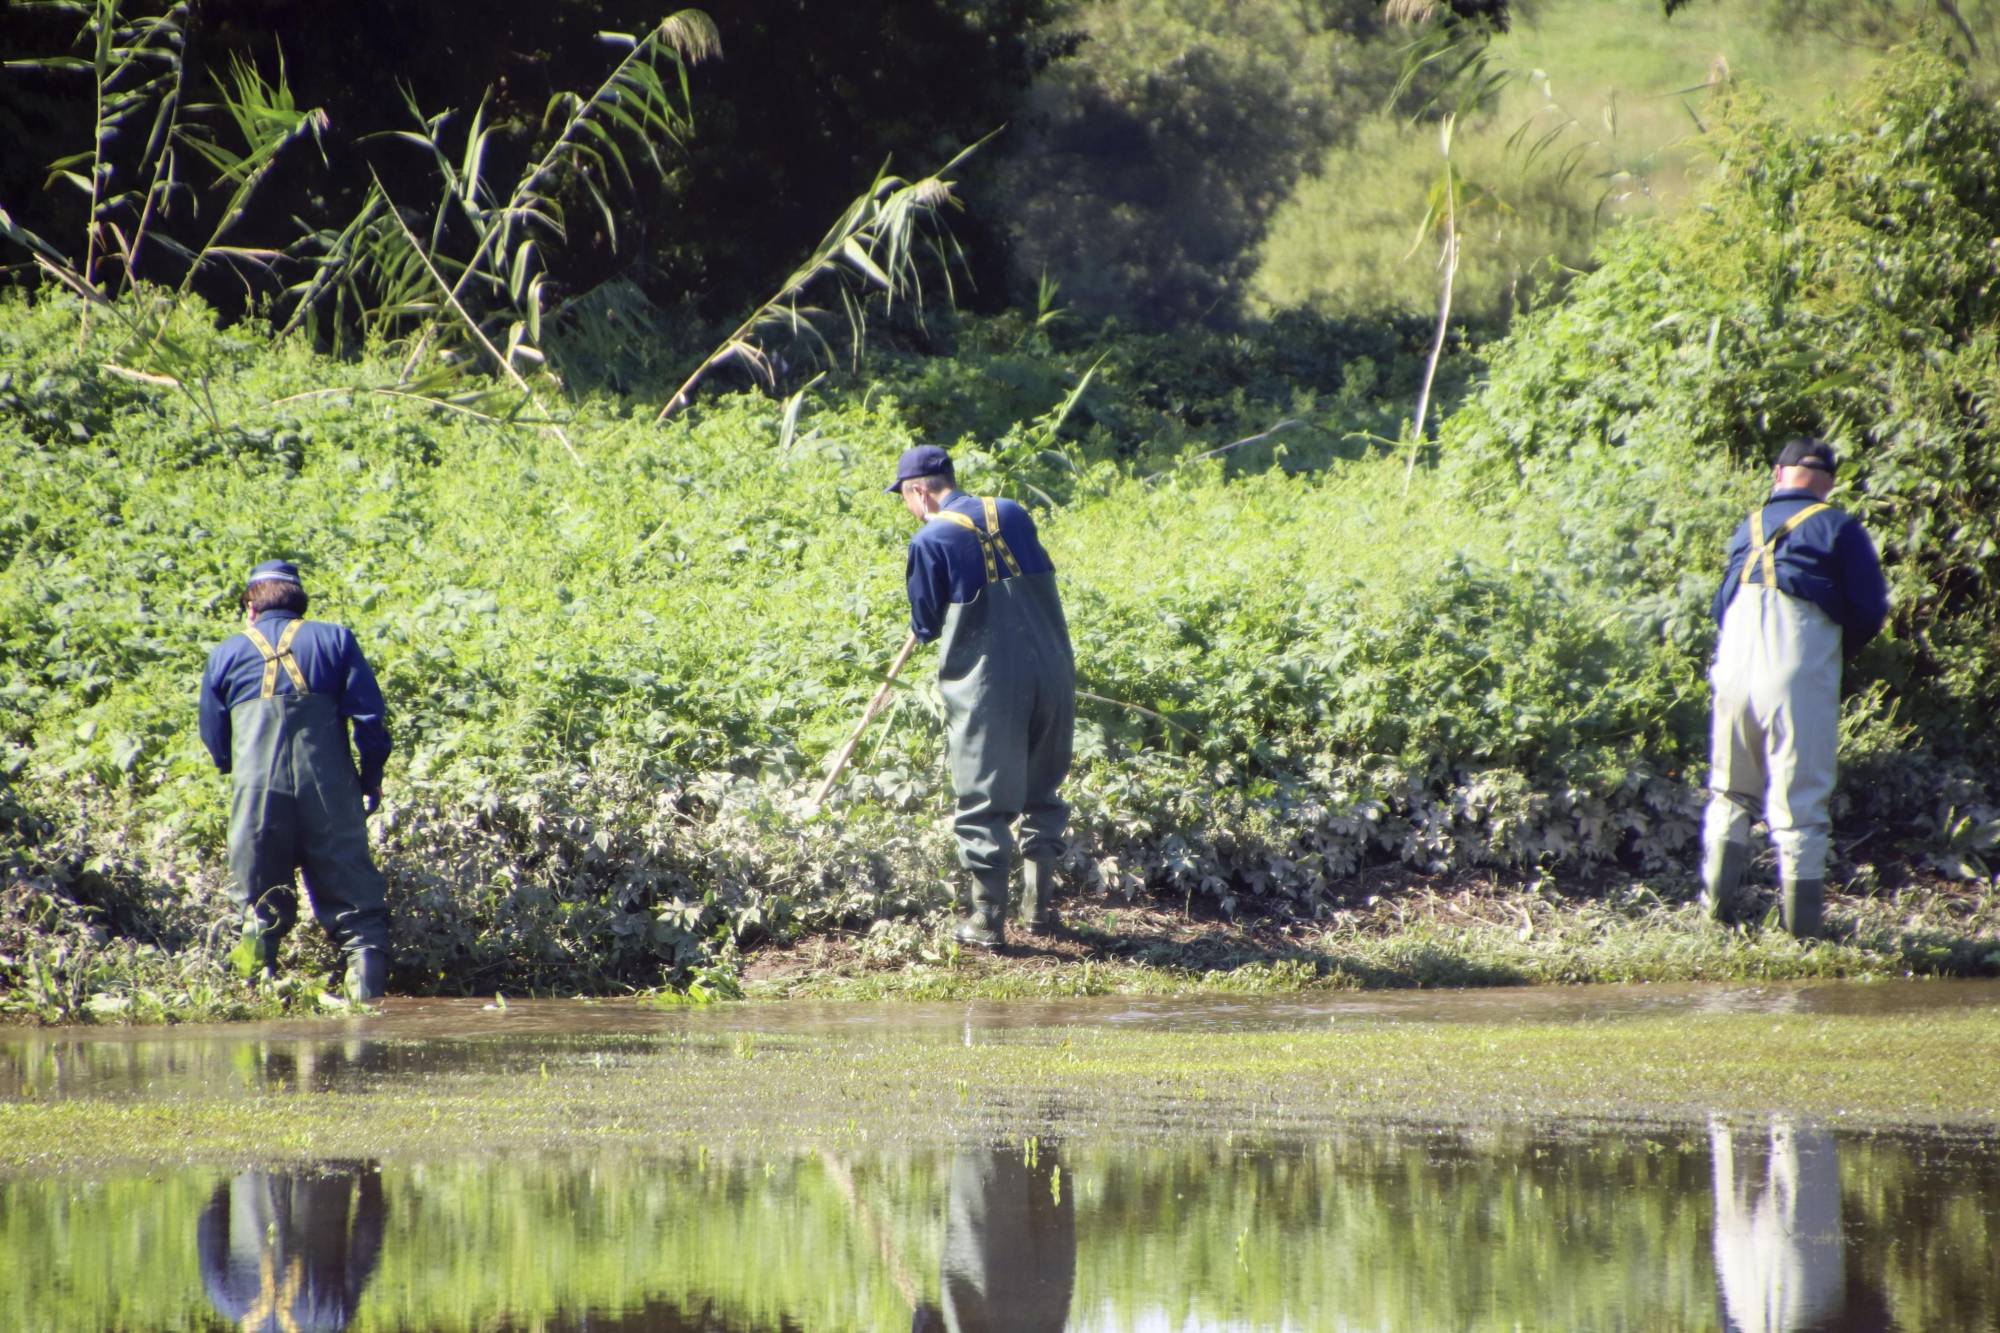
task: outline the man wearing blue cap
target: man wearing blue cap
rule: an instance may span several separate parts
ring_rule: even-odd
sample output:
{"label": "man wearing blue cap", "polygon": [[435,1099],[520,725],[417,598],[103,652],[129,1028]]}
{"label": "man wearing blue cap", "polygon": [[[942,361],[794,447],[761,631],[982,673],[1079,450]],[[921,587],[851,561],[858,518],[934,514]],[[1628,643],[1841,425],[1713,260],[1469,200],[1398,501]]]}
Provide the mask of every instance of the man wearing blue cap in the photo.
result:
{"label": "man wearing blue cap", "polygon": [[1770,497],[1739,526],[1729,546],[1726,571],[1711,608],[1721,628],[1711,675],[1713,694],[1710,794],[1703,829],[1702,905],[1717,920],[1729,919],[1750,858],[1749,823],[1761,807],[1780,863],[1782,920],[1796,938],[1819,934],[1830,829],[1829,802],[1834,784],[1842,661],[1875,636],[1886,619],[1889,601],[1877,553],[1858,520],[1827,503],[1839,464],[1833,449],[1819,440],[1800,439],[1789,442],[1778,455]]}
{"label": "man wearing blue cap", "polygon": [[368,1000],[382,996],[389,961],[384,879],[370,856],[364,820],[379,805],[383,770],[391,748],[382,694],[353,634],[339,625],[303,620],[309,602],[295,565],[275,560],[252,569],[242,598],[244,629],[211,652],[200,693],[200,733],[219,771],[233,776],[228,848],[236,895],[245,907],[244,932],[266,974],[274,972],[279,944],[298,919],[293,873],[302,869],[315,917],[348,958],[345,983],[352,998]]}
{"label": "man wearing blue cap", "polygon": [[912,631],[921,642],[940,641],[939,685],[946,711],[948,757],[956,800],[954,822],[960,863],[972,876],[971,909],[956,928],[957,939],[980,948],[999,948],[1004,942],[1016,819],[1021,823],[1024,865],[1019,917],[1033,934],[1057,929],[1053,898],[1069,811],[1057,792],[1071,765],[1074,715],[1074,658],[1052,566],[1028,513],[1012,500],[973,497],[957,491],[953,463],[943,448],[919,445],[902,453],[890,492],[898,494],[922,526],[909,545],[906,572]]}

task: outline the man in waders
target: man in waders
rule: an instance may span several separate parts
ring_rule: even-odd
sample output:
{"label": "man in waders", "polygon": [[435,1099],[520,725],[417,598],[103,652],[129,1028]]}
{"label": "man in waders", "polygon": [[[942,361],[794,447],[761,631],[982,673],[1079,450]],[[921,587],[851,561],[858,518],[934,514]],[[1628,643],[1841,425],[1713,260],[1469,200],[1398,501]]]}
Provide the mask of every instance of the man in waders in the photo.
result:
{"label": "man in waders", "polygon": [[1703,835],[1703,906],[1714,919],[1729,920],[1750,858],[1749,831],[1752,816],[1762,808],[1779,861],[1785,929],[1802,940],[1819,933],[1830,828],[1828,806],[1834,782],[1842,662],[1878,633],[1888,613],[1887,590],[1876,551],[1860,522],[1824,501],[1835,485],[1836,453],[1818,440],[1795,440],[1783,447],[1774,469],[1772,494],[1738,529],[1729,544],[1727,569],[1712,608],[1721,628],[1713,667],[1712,768]]}
{"label": "man in waders", "polygon": [[[228,848],[236,896],[244,905],[244,932],[266,974],[274,973],[280,943],[298,919],[293,872],[302,869],[314,916],[347,957],[346,986],[351,998],[374,999],[382,996],[389,959],[384,879],[370,856],[364,820],[379,805],[383,768],[391,748],[382,693],[352,633],[341,626],[302,619],[309,603],[295,566],[275,560],[252,569],[242,598],[245,628],[210,653],[200,696],[200,733],[219,771],[233,776]],[[351,724],[359,771],[346,736]]]}
{"label": "man in waders", "polygon": [[956,491],[953,464],[943,448],[920,445],[902,454],[892,486],[922,526],[908,547],[907,582],[913,632],[920,641],[941,640],[939,683],[946,710],[948,757],[956,800],[954,825],[960,863],[972,875],[971,909],[956,928],[958,940],[981,948],[999,948],[1004,942],[1016,819],[1021,820],[1024,866],[1019,918],[1032,934],[1058,929],[1053,903],[1057,865],[1063,851],[1068,808],[1057,793],[1072,761],[1075,664],[1052,564],[1025,509],[1010,500],[977,498]]}

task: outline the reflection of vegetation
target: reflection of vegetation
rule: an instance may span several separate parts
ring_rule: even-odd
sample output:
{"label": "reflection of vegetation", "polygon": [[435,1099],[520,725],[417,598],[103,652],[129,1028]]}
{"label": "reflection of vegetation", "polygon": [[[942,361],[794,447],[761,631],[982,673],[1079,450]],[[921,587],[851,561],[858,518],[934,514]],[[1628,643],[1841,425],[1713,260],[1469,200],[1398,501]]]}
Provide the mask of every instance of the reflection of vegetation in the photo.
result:
{"label": "reflection of vegetation", "polygon": [[[1146,1320],[1371,1327],[1708,1327],[1717,1309],[1708,1146],[1700,1136],[1651,1137],[1349,1132],[1303,1145],[1282,1143],[1139,1150],[1061,1146],[1061,1179],[1075,1204],[1075,1311],[1102,1312],[1118,1327]],[[937,1299],[952,1188],[950,1152],[850,1157],[852,1199],[816,1154],[436,1162],[381,1171],[381,1256],[353,1327],[470,1329],[667,1305],[734,1327],[906,1328],[911,1308],[883,1259],[892,1250],[923,1300]],[[89,1183],[16,1178],[0,1184],[0,1322],[21,1329],[173,1325],[203,1308],[193,1231],[218,1178],[186,1173]],[[1987,1327],[2000,1312],[1990,1201],[2000,1189],[2000,1162],[1989,1152],[1877,1137],[1838,1145],[1848,1276],[1855,1289],[1882,1293],[1901,1327]],[[1057,1155],[1044,1140],[1038,1158],[1045,1177]]]}

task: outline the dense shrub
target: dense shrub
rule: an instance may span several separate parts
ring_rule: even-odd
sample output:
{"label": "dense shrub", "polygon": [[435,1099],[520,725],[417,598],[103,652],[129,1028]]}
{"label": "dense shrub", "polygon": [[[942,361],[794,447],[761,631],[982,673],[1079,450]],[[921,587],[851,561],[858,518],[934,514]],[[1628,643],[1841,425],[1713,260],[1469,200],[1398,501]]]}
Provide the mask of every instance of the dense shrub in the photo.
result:
{"label": "dense shrub", "polygon": [[[904,514],[878,491],[883,467],[955,391],[968,426],[955,438],[971,485],[1011,490],[1006,467],[1061,488],[1068,504],[1043,516],[1085,648],[1086,704],[1076,796],[1081,877],[1129,896],[1149,886],[1315,912],[1343,892],[1337,876],[1387,854],[1435,865],[1612,855],[1623,837],[1587,795],[1545,797],[1526,771],[1590,770],[1590,782],[1646,780],[1605,772],[1589,739],[1661,704],[1646,688],[1584,699],[1620,656],[1620,630],[1510,594],[1496,524],[1474,533],[1428,498],[1396,499],[1397,461],[1357,456],[1326,471],[1231,470],[1233,455],[1174,466],[1143,443],[1165,412],[1180,416],[1184,455],[1292,415],[1291,443],[1330,462],[1391,409],[1357,387],[1375,382],[1361,338],[1322,367],[1352,389],[1316,396],[1272,372],[1303,354],[1238,347],[1170,403],[1143,377],[1176,364],[1145,339],[1099,365],[1099,418],[1050,434],[977,432],[1017,402],[1045,417],[1074,376],[1004,382],[994,364],[1032,365],[1001,330],[967,329],[965,365],[910,363],[806,406],[789,449],[779,450],[780,406],[752,394],[721,399],[664,431],[617,399],[582,405],[583,470],[539,437],[361,394],[272,401],[391,378],[386,362],[331,363],[290,345],[233,360],[256,331],[208,332],[224,430],[210,431],[188,397],[137,386],[103,368],[116,347],[101,325],[79,352],[74,307],[52,296],[10,309],[0,336],[10,491],[0,592],[0,725],[10,758],[14,875],[46,898],[90,881],[170,948],[197,942],[226,915],[219,891],[225,788],[194,741],[191,693],[205,648],[231,631],[231,599],[248,561],[280,549],[307,563],[319,613],[355,627],[392,697],[399,750],[381,834],[409,985],[605,985],[647,979],[706,957],[721,934],[801,930],[930,906],[951,881],[936,702],[924,665],[871,738],[832,818],[810,818],[802,799],[901,632]],[[1547,679],[1584,749],[1553,756],[1542,732],[1492,725],[1491,708]],[[1486,838],[1488,810],[1517,832]],[[1468,615],[1440,634],[1441,609]]]}
{"label": "dense shrub", "polygon": [[1092,317],[1115,315],[1165,329],[1203,320],[1231,325],[1264,223],[1305,165],[1387,98],[1398,76],[1400,40],[1386,34],[1381,8],[1364,0],[1314,0],[1301,4],[1241,4],[1223,0],[1079,0],[1054,27],[1066,40],[1028,89],[985,201],[1002,220],[1017,291],[1031,291],[1043,273],[1058,279],[1079,310]]}
{"label": "dense shrub", "polygon": [[[2000,111],[1951,63],[1919,51],[1906,54],[1868,85],[1857,104],[1822,128],[1799,129],[1744,97],[1714,131],[1715,179],[1698,206],[1659,225],[1627,231],[1565,304],[1533,316],[1496,352],[1489,386],[1445,431],[1442,446],[1456,493],[1624,512],[1624,520],[1579,513],[1569,563],[1645,590],[1644,612],[1668,627],[1693,624],[1712,587],[1685,574],[1718,564],[1721,538],[1764,486],[1764,467],[1785,437],[1806,432],[1830,438],[1847,457],[1837,498],[1866,522],[1888,565],[1894,602],[1891,634],[1861,662],[1860,679],[1885,681],[1926,751],[1989,768],[1999,751],[1989,717],[2000,696],[2000,531],[2000,244]],[[1687,488],[1689,473],[1729,482]]]}
{"label": "dense shrub", "polygon": [[[1622,235],[1568,305],[1530,318],[1496,351],[1489,385],[1443,431],[1442,462],[1403,497],[1403,462],[1349,436],[1387,419],[1369,340],[1333,334],[1318,358],[1300,340],[1142,339],[1065,352],[1019,318],[959,329],[960,360],[892,362],[805,400],[789,434],[783,405],[749,394],[715,398],[667,427],[615,397],[576,405],[581,467],[542,435],[367,394],[394,376],[388,353],[335,363],[245,326],[183,330],[223,429],[194,400],[119,376],[106,321],[80,345],[75,305],[54,293],[0,310],[0,691],[0,831],[8,864],[0,988],[22,987],[36,930],[62,928],[68,967],[139,939],[184,951],[220,927],[224,787],[194,740],[192,692],[206,647],[227,634],[241,572],[274,553],[304,562],[319,614],[351,624],[379,667],[399,745],[377,838],[390,878],[406,987],[612,986],[679,974],[741,941],[932,908],[952,884],[938,702],[922,657],[823,815],[805,797],[902,633],[903,511],[879,489],[893,455],[914,437],[952,440],[971,488],[1054,495],[1040,510],[1080,646],[1081,715],[1073,871],[1092,891],[1314,916],[1356,891],[1367,865],[1395,860],[1428,871],[1654,870],[1688,863],[1705,757],[1707,605],[1726,533],[1762,489],[1765,452],[1790,430],[1821,429],[1848,449],[1847,496],[1882,542],[1898,603],[1891,634],[1857,669],[1843,752],[1860,770],[1836,816],[1888,847],[1958,817],[1993,818],[1995,491],[1996,116],[1945,65],[1914,55],[1831,129],[1796,133],[1742,108],[1719,134],[1721,169],[1702,209]],[[1284,415],[1299,422],[1265,463],[1198,457]],[[1057,406],[1094,360],[1094,383],[1066,419]]]}

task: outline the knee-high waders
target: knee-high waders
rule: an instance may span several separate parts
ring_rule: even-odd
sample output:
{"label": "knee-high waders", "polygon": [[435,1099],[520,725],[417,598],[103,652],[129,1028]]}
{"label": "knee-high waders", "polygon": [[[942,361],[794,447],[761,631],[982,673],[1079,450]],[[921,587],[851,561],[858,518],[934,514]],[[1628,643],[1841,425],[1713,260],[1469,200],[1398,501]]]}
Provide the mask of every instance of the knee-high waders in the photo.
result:
{"label": "knee-high waders", "polygon": [[[289,650],[299,622],[293,620],[274,648],[253,628],[246,632],[265,659],[262,695],[232,709],[232,795],[228,840],[234,892],[245,910],[245,932],[254,937],[260,963],[268,970],[274,968],[279,944],[298,919],[293,872],[302,872],[314,915],[336,945],[349,955],[349,987],[369,998],[379,995],[386,970],[388,934],[385,881],[369,853],[361,788],[343,723],[330,696],[307,693],[304,678]],[[281,667],[294,685],[293,694],[274,693]]]}
{"label": "knee-high waders", "polygon": [[1702,867],[1705,905],[1716,918],[1728,918],[1750,859],[1749,834],[1752,816],[1762,809],[1779,862],[1785,925],[1803,939],[1819,933],[1830,830],[1829,803],[1835,779],[1842,645],[1842,628],[1816,604],[1777,589],[1770,556],[1780,538],[1824,506],[1804,509],[1767,541],[1763,536],[1761,511],[1752,518],[1753,543],[1740,584],[1725,614],[1711,676],[1713,688],[1710,795],[1704,818]]}
{"label": "knee-high waders", "polygon": [[1030,928],[1051,928],[1055,867],[1064,850],[1068,808],[1058,793],[1072,760],[1075,694],[1073,653],[1053,573],[1023,574],[1000,534],[994,503],[988,499],[982,527],[963,515],[944,510],[936,518],[959,523],[979,536],[986,563],[986,584],[972,601],[950,606],[942,634],[939,685],[946,709],[948,756],[955,798],[954,826],[960,863],[973,877],[973,911],[960,935],[972,943],[999,944],[1006,915],[1009,873],[1017,851],[1013,825],[1020,821],[1020,850],[1025,860],[1022,912]]}

